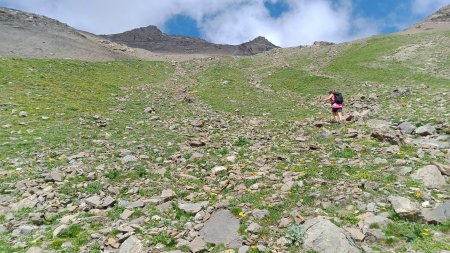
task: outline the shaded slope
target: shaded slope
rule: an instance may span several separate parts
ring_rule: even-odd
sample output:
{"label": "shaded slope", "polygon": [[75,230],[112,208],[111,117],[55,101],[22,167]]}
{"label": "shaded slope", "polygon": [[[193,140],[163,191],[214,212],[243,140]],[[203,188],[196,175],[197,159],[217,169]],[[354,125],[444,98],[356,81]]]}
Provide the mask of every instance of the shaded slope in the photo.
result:
{"label": "shaded slope", "polygon": [[83,33],[71,27],[56,20],[43,16],[5,8],[0,8],[0,56],[24,57],[29,58],[71,58],[85,60],[106,60],[129,59],[137,58],[130,54],[130,49],[123,46],[102,41],[98,38],[87,33]]}

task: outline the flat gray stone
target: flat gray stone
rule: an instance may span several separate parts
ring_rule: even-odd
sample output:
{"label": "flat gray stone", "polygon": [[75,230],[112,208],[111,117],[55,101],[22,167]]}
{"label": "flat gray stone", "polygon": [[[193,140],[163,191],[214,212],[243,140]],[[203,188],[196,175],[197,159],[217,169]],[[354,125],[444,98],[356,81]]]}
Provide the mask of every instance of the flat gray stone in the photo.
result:
{"label": "flat gray stone", "polygon": [[426,222],[435,224],[444,222],[445,221],[450,219],[450,200],[448,200],[443,203],[439,204],[434,208],[425,208],[421,210],[420,217],[421,218]]}
{"label": "flat gray stone", "polygon": [[119,252],[117,253],[139,253],[143,252],[143,246],[140,240],[135,236],[131,236],[123,242],[119,249]]}
{"label": "flat gray stone", "polygon": [[415,133],[422,136],[425,136],[434,134],[436,131],[436,129],[432,126],[427,124],[427,125],[422,126],[415,129]]}
{"label": "flat gray stone", "polygon": [[412,174],[412,178],[421,182],[428,188],[439,188],[443,187],[447,185],[445,177],[441,174],[440,170],[434,165],[429,165],[422,168],[421,168]]}
{"label": "flat gray stone", "polygon": [[412,217],[416,215],[419,211],[419,207],[418,204],[412,201],[407,198],[399,196],[389,196],[388,199],[392,205],[395,212],[400,215],[408,217]]}
{"label": "flat gray stone", "polygon": [[196,237],[193,241],[190,242],[188,246],[191,251],[192,252],[194,253],[201,252],[207,249],[207,245],[205,241],[200,237]]}
{"label": "flat gray stone", "polygon": [[95,195],[96,196],[92,196],[86,199],[85,200],[86,203],[91,206],[96,208],[101,207],[102,203],[101,198],[99,196]]}
{"label": "flat gray stone", "polygon": [[122,158],[122,163],[125,164],[135,162],[139,161],[138,160],[138,158],[136,156],[132,155],[126,155],[126,156]]}
{"label": "flat gray stone", "polygon": [[144,207],[145,205],[145,203],[141,201],[133,201],[133,202],[125,200],[120,200],[118,204],[120,206],[118,207],[131,208],[137,208]]}
{"label": "flat gray stone", "polygon": [[43,253],[43,250],[41,248],[37,247],[31,247],[25,252],[28,253]]}
{"label": "flat gray stone", "polygon": [[372,129],[381,129],[390,128],[388,127],[392,124],[389,122],[384,120],[372,119],[371,119],[366,122],[366,124],[367,126]]}
{"label": "flat gray stone", "polygon": [[402,122],[398,127],[400,131],[404,134],[412,134],[416,128],[415,124],[414,124],[410,122]]}
{"label": "flat gray stone", "polygon": [[58,182],[62,182],[63,180],[63,174],[61,172],[57,171],[52,171],[49,176],[53,181]]}
{"label": "flat gray stone", "polygon": [[305,231],[305,241],[304,239],[303,247],[308,250],[313,250],[319,253],[332,253],[336,252],[349,253],[354,253],[361,252],[355,245],[355,244],[348,232],[343,229],[338,227],[332,223],[328,220],[321,218],[313,218],[313,219],[306,221],[304,225]]}
{"label": "flat gray stone", "polygon": [[255,217],[257,219],[261,220],[268,216],[269,212],[269,211],[265,209],[263,210],[258,209],[254,209],[252,212],[253,217]]}
{"label": "flat gray stone", "polygon": [[248,232],[254,234],[258,234],[261,230],[261,226],[259,224],[255,223],[252,223],[248,226],[247,231]]}
{"label": "flat gray stone", "polygon": [[219,210],[211,215],[210,219],[206,221],[203,228],[199,231],[201,236],[205,241],[210,243],[219,244],[223,243],[230,248],[238,248],[242,246],[243,240],[238,233],[240,222],[229,210]]}
{"label": "flat gray stone", "polygon": [[18,211],[22,209],[23,208],[33,208],[38,202],[37,197],[35,194],[21,200],[17,203],[13,203],[10,205],[11,209],[11,211]]}
{"label": "flat gray stone", "polygon": [[180,209],[185,211],[186,212],[190,213],[194,213],[194,214],[198,212],[204,208],[209,204],[209,201],[201,201],[203,202],[191,203],[180,203],[179,206]]}
{"label": "flat gray stone", "polygon": [[171,189],[166,189],[164,190],[163,190],[160,197],[165,200],[171,199],[175,197],[176,196],[175,192]]}

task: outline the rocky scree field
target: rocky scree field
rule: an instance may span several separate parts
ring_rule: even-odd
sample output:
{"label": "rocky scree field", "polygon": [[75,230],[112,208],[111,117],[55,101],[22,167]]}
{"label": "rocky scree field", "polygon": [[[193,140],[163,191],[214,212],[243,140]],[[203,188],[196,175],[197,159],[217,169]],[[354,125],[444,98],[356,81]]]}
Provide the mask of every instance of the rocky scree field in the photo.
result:
{"label": "rocky scree field", "polygon": [[[364,40],[338,45],[317,45],[274,50],[251,57],[214,57],[184,61],[140,61],[86,62],[73,60],[0,58],[0,252],[381,252],[445,252],[450,250],[450,199],[448,178],[450,174],[450,141],[448,96],[450,91],[450,32],[431,32],[411,35],[378,36]],[[337,124],[332,122],[328,104],[317,100],[332,88],[341,91],[345,99],[345,123]]]}

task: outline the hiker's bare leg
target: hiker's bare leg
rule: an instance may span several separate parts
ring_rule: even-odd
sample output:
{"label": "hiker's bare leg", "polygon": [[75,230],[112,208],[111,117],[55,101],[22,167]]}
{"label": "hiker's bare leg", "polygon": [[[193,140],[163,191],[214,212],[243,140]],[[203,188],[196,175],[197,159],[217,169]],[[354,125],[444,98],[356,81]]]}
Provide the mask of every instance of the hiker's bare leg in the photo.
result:
{"label": "hiker's bare leg", "polygon": [[333,116],[336,122],[338,122],[338,113],[337,112],[333,112]]}
{"label": "hiker's bare leg", "polygon": [[337,113],[338,115],[339,122],[342,122],[342,112],[339,112]]}

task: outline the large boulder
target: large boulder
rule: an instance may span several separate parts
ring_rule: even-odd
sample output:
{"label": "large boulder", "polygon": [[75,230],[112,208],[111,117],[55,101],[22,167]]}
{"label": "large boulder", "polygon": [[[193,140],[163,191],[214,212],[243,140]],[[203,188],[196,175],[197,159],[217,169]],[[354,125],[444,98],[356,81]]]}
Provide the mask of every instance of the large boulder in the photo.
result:
{"label": "large boulder", "polygon": [[219,210],[211,215],[210,220],[206,221],[203,228],[199,231],[201,236],[204,240],[206,242],[217,244],[224,244],[230,248],[239,248],[242,244],[243,240],[238,233],[240,222],[229,210]]}
{"label": "large boulder", "polygon": [[400,131],[395,131],[388,129],[377,129],[372,132],[371,137],[383,142],[387,142],[394,145],[399,145],[399,146],[404,144],[404,140],[402,135]]}
{"label": "large boulder", "polygon": [[410,176],[414,179],[419,181],[423,183],[423,185],[429,188],[439,188],[443,187],[447,185],[445,177],[441,174],[440,170],[434,165],[429,165],[419,169]]}
{"label": "large boulder", "polygon": [[393,208],[396,213],[402,216],[411,217],[415,217],[419,211],[419,207],[418,204],[412,201],[407,198],[399,196],[389,196],[388,199],[392,205]]}
{"label": "large boulder", "polygon": [[419,127],[415,129],[415,133],[421,136],[425,136],[434,134],[436,131],[436,130],[433,126],[429,125],[425,125],[420,127]]}
{"label": "large boulder", "polygon": [[409,122],[401,122],[403,123],[399,124],[398,129],[404,134],[412,134],[416,128],[416,127],[413,123]]}
{"label": "large boulder", "polygon": [[443,203],[437,205],[436,207],[432,208],[423,208],[420,214],[420,218],[429,223],[433,223],[434,224],[443,222],[450,219],[450,201],[448,200]]}
{"label": "large boulder", "polygon": [[304,225],[305,231],[305,239],[303,245],[304,249],[311,250],[321,253],[335,253],[333,252],[352,253],[361,252],[355,245],[355,244],[348,232],[343,229],[338,227],[329,221],[323,218],[313,218],[313,219],[306,221]]}

